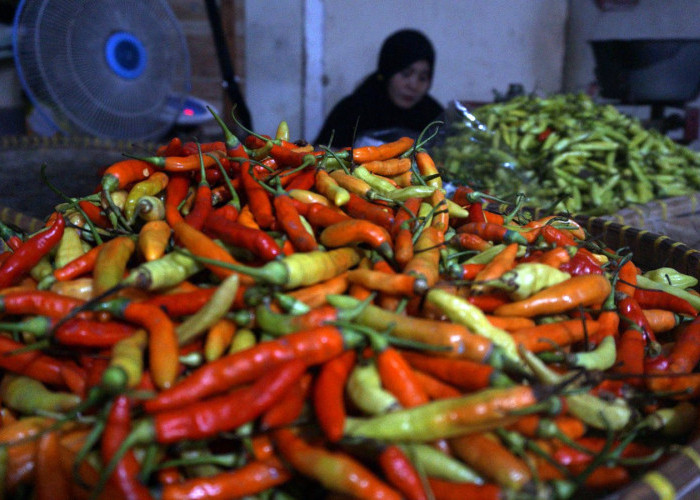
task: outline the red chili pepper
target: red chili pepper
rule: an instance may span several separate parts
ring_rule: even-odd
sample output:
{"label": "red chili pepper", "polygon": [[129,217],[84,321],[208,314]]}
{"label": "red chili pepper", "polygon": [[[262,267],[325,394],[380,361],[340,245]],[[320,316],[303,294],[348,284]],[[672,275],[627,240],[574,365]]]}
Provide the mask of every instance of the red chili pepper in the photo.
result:
{"label": "red chili pepper", "polygon": [[79,346],[97,348],[107,348],[111,347],[119,341],[134,334],[137,329],[132,325],[116,322],[106,322],[77,318],[73,318],[60,325],[54,332],[54,340],[59,344],[71,346]]}
{"label": "red chili pepper", "polygon": [[212,211],[212,190],[206,176],[203,164],[200,167],[200,180],[195,195],[194,205],[185,218],[185,221],[191,226],[199,230],[203,225],[206,218]]}
{"label": "red chili pepper", "polygon": [[306,213],[303,214],[314,229],[323,228],[345,220],[350,220],[349,216],[340,210],[325,206],[319,203],[313,203],[311,204],[306,204]]}
{"label": "red chili pepper", "polygon": [[544,131],[540,132],[537,136],[538,141],[542,142],[546,140],[552,132],[553,131],[549,128],[546,128]]}
{"label": "red chili pepper", "polygon": [[560,265],[559,269],[568,273],[574,276],[585,274],[603,274],[602,268],[591,252],[584,248],[578,248],[576,252],[570,260]]}
{"label": "red chili pepper", "polygon": [[482,203],[477,201],[472,203],[468,205],[469,216],[466,218],[466,222],[484,223],[487,221],[484,212]]}
{"label": "red chili pepper", "polygon": [[115,163],[109,166],[102,174],[101,185],[104,190],[110,193],[123,188],[135,182],[141,181],[149,177],[156,170],[153,166],[147,162],[139,159],[127,159]]}
{"label": "red chili pepper", "polygon": [[434,376],[449,384],[460,388],[466,391],[472,391],[485,388],[490,386],[494,380],[494,376],[498,374],[491,365],[476,362],[464,359],[458,359],[435,357],[415,352],[404,351],[403,354],[406,360],[411,367]]}
{"label": "red chili pepper", "polygon": [[543,237],[547,243],[554,244],[560,246],[572,246],[576,245],[576,241],[569,233],[560,230],[549,224],[546,224],[541,228],[540,233]]}
{"label": "red chili pepper", "polygon": [[400,404],[405,408],[409,408],[427,403],[429,401],[429,397],[415,377],[413,370],[403,353],[390,346],[388,346],[377,354],[376,363],[377,369],[383,386],[396,397]]}
{"label": "red chili pepper", "polygon": [[423,500],[428,498],[425,492],[420,475],[404,452],[397,445],[388,445],[379,453],[379,464],[384,474],[390,483],[409,500]]}
{"label": "red chili pepper", "polygon": [[312,377],[310,373],[304,373],[293,385],[280,399],[280,400],[264,413],[260,420],[261,429],[269,429],[276,428],[293,424],[303,411],[312,387]]}
{"label": "red chili pepper", "polygon": [[688,315],[693,317],[697,316],[698,312],[688,301],[680,297],[671,294],[663,290],[659,290],[635,288],[633,297],[643,309],[665,309],[680,314]]}
{"label": "red chili pepper", "polygon": [[461,483],[444,480],[432,477],[428,478],[430,487],[436,500],[463,500],[467,499],[478,500],[502,500],[502,491],[500,487],[494,484]]}
{"label": "red chili pepper", "polygon": [[[109,463],[131,431],[131,406],[128,397],[123,394],[115,398],[109,413],[101,442],[101,455],[104,463]],[[118,464],[109,479],[122,494],[124,498],[136,500],[148,500],[152,498],[147,487],[139,481],[140,465],[132,450],[128,450]]]}
{"label": "red chili pepper", "polygon": [[470,295],[467,299],[470,303],[477,306],[485,313],[490,313],[500,306],[512,302],[504,292],[493,292],[479,295]]}
{"label": "red chili pepper", "polygon": [[627,375],[626,381],[633,386],[644,386],[643,376],[645,368],[645,352],[646,342],[643,333],[639,330],[632,328],[628,328],[621,334],[619,343],[617,350],[617,360],[615,370],[618,373]]}
{"label": "red chili pepper", "polygon": [[381,226],[390,232],[394,221],[394,216],[393,211],[389,210],[382,206],[368,201],[353,193],[350,193],[350,200],[343,206],[350,216],[354,218],[369,221]]}
{"label": "red chili pepper", "polygon": [[190,185],[190,175],[186,173],[169,174],[170,179],[166,188],[165,209],[165,216],[166,220],[171,227],[183,219],[179,209],[180,204],[184,201],[188,193]]}
{"label": "red chili pepper", "polygon": [[60,360],[36,351],[16,352],[26,347],[23,343],[16,342],[9,338],[4,336],[0,336],[0,368],[16,373],[28,376],[47,384],[61,386],[65,385],[62,373],[62,362]]}
{"label": "red chili pepper", "polygon": [[656,342],[656,337],[648,321],[644,315],[643,311],[637,300],[629,296],[624,296],[617,304],[618,313],[622,319],[627,321],[638,328],[644,336],[647,342]]}
{"label": "red chili pepper", "polygon": [[169,316],[175,318],[193,314],[203,307],[210,299],[216,290],[216,287],[201,288],[192,291],[168,294],[158,294],[144,302],[161,309]]}
{"label": "red chili pepper", "polygon": [[321,446],[313,446],[307,443],[288,429],[280,429],[274,432],[273,439],[282,457],[301,473],[320,481],[327,487],[334,491],[348,494],[355,498],[364,499],[400,500],[401,496],[351,456],[343,452],[332,452]]}
{"label": "red chili pepper", "polygon": [[250,386],[233,390],[227,394],[190,404],[185,408],[162,411],[153,416],[153,428],[158,443],[173,443],[185,440],[210,438],[221,432],[231,431],[261,415],[280,399],[286,392],[306,371],[306,364],[298,359],[292,359],[270,369]]}
{"label": "red chili pepper", "polygon": [[669,367],[675,373],[691,373],[700,360],[700,319],[696,318],[682,329],[679,334],[668,356]]}
{"label": "red chili pepper", "polygon": [[318,244],[313,234],[308,231],[301,221],[300,215],[290,197],[286,193],[275,195],[273,202],[276,218],[281,227],[287,235],[296,251],[307,252],[318,249]]}
{"label": "red chili pepper", "polygon": [[83,201],[78,202],[79,207],[81,208],[89,220],[99,227],[106,228],[111,227],[111,223],[109,219],[103,212],[100,206],[85,200],[81,200]]}
{"label": "red chili pepper", "polygon": [[290,472],[277,460],[267,459],[263,461],[252,461],[234,470],[225,471],[209,477],[205,476],[193,478],[164,485],[161,500],[189,500],[200,497],[203,491],[208,500],[225,500],[235,498],[251,498],[286,482],[292,477]]}
{"label": "red chili pepper", "polygon": [[231,221],[216,214],[212,213],[207,218],[204,225],[204,230],[218,238],[225,243],[235,246],[248,249],[261,259],[265,261],[272,261],[283,253],[277,242],[265,231],[247,227],[237,222]]}
{"label": "red chili pepper", "polygon": [[243,189],[256,222],[261,228],[266,229],[272,226],[275,221],[272,208],[272,203],[267,190],[260,185],[255,173],[256,168],[251,162],[244,162],[241,166],[241,180]]}
{"label": "red chili pepper", "polygon": [[311,167],[307,167],[299,171],[290,181],[285,183],[284,186],[286,191],[290,191],[294,189],[309,190],[313,188],[315,184],[315,169]]}
{"label": "red chili pepper", "polygon": [[84,300],[62,295],[49,291],[43,291],[30,289],[13,291],[0,295],[0,312],[13,315],[42,315],[54,318],[61,318],[65,316],[74,309],[84,304]]}
{"label": "red chili pepper", "polygon": [[497,223],[487,222],[468,222],[456,228],[458,233],[468,233],[477,235],[485,240],[493,242],[516,243],[525,245],[528,242],[522,234]]}
{"label": "red chili pepper", "polygon": [[342,438],[344,429],[346,413],[345,402],[345,386],[350,373],[356,362],[356,351],[349,350],[332,359],[325,362],[322,366],[314,386],[313,397],[314,403],[313,407],[319,424],[327,439],[331,442],[337,442]]}
{"label": "red chili pepper", "polygon": [[65,221],[62,215],[58,214],[55,219],[54,223],[46,230],[36,234],[28,239],[18,248],[14,252],[0,267],[0,289],[7,288],[16,284],[46,255],[56,246],[61,239],[65,226]]}
{"label": "red chili pepper", "polygon": [[304,331],[293,333],[272,341],[262,342],[248,349],[225,356],[200,367],[169,389],[159,392],[155,398],[144,402],[145,411],[154,412],[172,408],[180,408],[211,395],[229,390],[231,387],[254,380],[281,363],[293,359],[301,359],[308,365],[320,364],[340,354],[345,348],[344,338],[339,329],[331,326],[323,326]]}
{"label": "red chili pepper", "polygon": [[69,281],[85,274],[90,273],[94,269],[97,258],[105,243],[95,246],[80,256],[61,267],[54,270],[53,274],[57,281]]}

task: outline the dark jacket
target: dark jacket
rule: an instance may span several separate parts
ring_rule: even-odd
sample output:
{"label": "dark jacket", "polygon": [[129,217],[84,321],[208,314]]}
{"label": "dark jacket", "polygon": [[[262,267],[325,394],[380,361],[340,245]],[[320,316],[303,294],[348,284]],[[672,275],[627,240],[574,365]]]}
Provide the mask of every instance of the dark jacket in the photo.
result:
{"label": "dark jacket", "polygon": [[413,133],[414,139],[431,122],[439,117],[443,111],[443,107],[433,98],[427,94],[423,99],[410,109],[406,110],[399,108],[392,103],[389,97],[384,84],[373,74],[353,93],[339,101],[327,117],[324,124],[315,141],[315,145],[328,145],[333,134],[331,147],[340,148],[353,145],[354,140],[367,132],[397,128]]}

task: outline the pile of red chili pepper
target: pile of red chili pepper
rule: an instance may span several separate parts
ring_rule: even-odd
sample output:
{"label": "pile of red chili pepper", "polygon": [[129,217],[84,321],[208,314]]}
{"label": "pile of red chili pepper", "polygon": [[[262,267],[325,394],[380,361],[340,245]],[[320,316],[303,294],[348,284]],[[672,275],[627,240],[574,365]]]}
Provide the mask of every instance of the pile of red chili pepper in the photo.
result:
{"label": "pile of red chili pepper", "polygon": [[639,269],[629,251],[609,248],[564,214],[535,217],[516,203],[503,214],[492,211],[488,195],[460,185],[448,198],[422,137],[362,148],[333,150],[290,141],[283,121],[273,138],[250,132],[242,143],[219,119],[223,141],[202,143],[172,139],[152,156],[126,158],[107,167],[95,192],[80,198],[66,196],[36,235],[1,226],[5,250],[0,256],[0,488],[11,498],[70,499],[339,498],[394,499],[558,499],[617,490],[662,462],[673,448],[687,444],[697,428],[696,398],[700,392],[700,318],[696,279],[669,268]]}

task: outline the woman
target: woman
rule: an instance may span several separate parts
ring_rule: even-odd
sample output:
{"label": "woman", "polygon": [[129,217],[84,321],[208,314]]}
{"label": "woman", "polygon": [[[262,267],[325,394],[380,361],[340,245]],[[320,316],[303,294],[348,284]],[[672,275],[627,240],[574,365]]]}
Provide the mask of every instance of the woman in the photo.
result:
{"label": "woman", "polygon": [[380,51],[377,70],[368,76],[354,92],[340,101],[329,114],[315,142],[320,145],[330,145],[336,147],[352,146],[355,139],[369,132],[391,129],[401,129],[403,135],[411,135],[416,136],[443,112],[443,107],[427,93],[432,82],[435,59],[435,53],[432,45],[425,35],[416,30],[406,29],[394,33],[385,40]]}

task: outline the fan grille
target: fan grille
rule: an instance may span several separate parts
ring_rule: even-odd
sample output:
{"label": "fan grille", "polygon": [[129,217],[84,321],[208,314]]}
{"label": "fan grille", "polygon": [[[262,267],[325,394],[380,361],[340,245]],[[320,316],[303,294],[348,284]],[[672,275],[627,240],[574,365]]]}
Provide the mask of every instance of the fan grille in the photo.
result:
{"label": "fan grille", "polygon": [[[25,0],[19,6],[15,22],[14,40],[15,54],[20,76],[31,99],[62,131],[120,139],[154,139],[166,133],[177,119],[189,91],[189,54],[177,20],[166,3],[158,0]],[[117,65],[108,57],[116,35],[123,35],[121,48],[128,51],[119,53]],[[137,56],[138,61],[128,60]]]}

